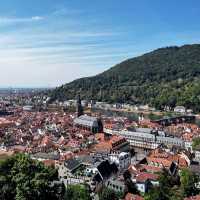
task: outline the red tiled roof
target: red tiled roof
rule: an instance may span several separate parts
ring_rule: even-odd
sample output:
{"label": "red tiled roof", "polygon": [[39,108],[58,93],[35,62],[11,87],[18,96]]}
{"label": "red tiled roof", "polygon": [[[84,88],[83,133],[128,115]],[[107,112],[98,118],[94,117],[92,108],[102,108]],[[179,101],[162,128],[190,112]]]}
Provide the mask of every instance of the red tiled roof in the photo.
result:
{"label": "red tiled roof", "polygon": [[173,161],[177,163],[179,166],[179,167],[183,168],[184,167],[188,167],[188,165],[187,161],[184,157],[183,155],[179,154],[174,154],[176,155],[163,151],[165,150],[157,149],[155,150],[153,150],[147,158],[148,163],[152,162],[160,164],[164,167],[170,167],[170,166]]}
{"label": "red tiled roof", "polygon": [[147,180],[151,180],[156,181],[157,180],[159,176],[155,174],[147,173],[141,172],[143,173],[138,174],[136,177],[136,181],[139,182],[145,182]]}
{"label": "red tiled roof", "polygon": [[183,199],[186,200],[200,200],[200,195],[196,195],[198,196],[193,196],[185,198]]}
{"label": "red tiled roof", "polygon": [[143,165],[143,164],[139,166],[139,170],[141,171],[144,170],[148,172],[161,172],[161,169],[158,167],[147,165]]}
{"label": "red tiled roof", "polygon": [[184,133],[182,136],[183,140],[188,142],[192,142],[193,137],[193,133]]}
{"label": "red tiled roof", "polygon": [[45,161],[41,161],[43,162],[45,166],[49,166],[50,168],[50,166],[54,167],[55,165],[55,160],[43,160]]}
{"label": "red tiled roof", "polygon": [[116,144],[121,141],[123,143],[125,139],[123,137],[115,135],[111,135],[113,136],[109,139],[107,140],[105,140],[104,135],[103,133],[99,133],[95,135],[96,140],[100,141],[99,142],[99,143],[95,145],[95,149],[98,150],[110,150],[112,149],[114,144]]}
{"label": "red tiled roof", "polygon": [[138,195],[130,194],[132,193],[127,193],[124,200],[144,200],[144,198]]}
{"label": "red tiled roof", "polygon": [[161,169],[163,167],[169,168],[171,165],[172,161],[169,160],[164,158],[157,158],[147,157],[147,160],[150,165],[152,163],[150,162],[156,163],[162,165]]}
{"label": "red tiled roof", "polygon": [[46,136],[42,139],[41,144],[43,146],[53,146],[53,143],[51,139],[47,136]]}

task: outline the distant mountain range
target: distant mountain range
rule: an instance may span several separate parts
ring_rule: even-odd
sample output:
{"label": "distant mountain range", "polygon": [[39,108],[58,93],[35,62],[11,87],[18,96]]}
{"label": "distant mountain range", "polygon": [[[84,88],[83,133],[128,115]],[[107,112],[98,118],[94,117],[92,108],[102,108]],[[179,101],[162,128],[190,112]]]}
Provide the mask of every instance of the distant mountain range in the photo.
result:
{"label": "distant mountain range", "polygon": [[79,92],[83,99],[92,99],[100,101],[115,102],[138,104],[149,104],[157,108],[162,109],[166,106],[172,108],[178,105],[182,105],[195,111],[200,111],[200,44],[194,44],[192,45],[186,45],[179,47],[176,46],[172,47],[161,48],[141,56],[129,59],[123,62],[96,76],[78,79],[55,89],[51,94],[53,100],[57,99],[61,100],[74,98]]}

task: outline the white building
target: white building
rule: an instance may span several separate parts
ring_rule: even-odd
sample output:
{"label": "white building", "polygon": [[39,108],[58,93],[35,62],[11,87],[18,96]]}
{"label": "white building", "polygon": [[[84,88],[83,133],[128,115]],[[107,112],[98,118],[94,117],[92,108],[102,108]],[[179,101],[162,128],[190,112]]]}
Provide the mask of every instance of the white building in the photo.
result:
{"label": "white building", "polygon": [[159,144],[164,144],[168,146],[175,146],[184,147],[185,144],[183,140],[179,138],[175,137],[174,138],[170,137],[166,137],[158,136],[156,138],[156,142]]}
{"label": "white building", "polygon": [[186,149],[190,151],[192,151],[192,141],[186,141],[184,142],[185,146],[185,150]]}
{"label": "white building", "polygon": [[[146,130],[146,133],[141,131],[142,129],[136,132],[122,130],[120,133],[120,135],[127,139],[128,142],[130,142],[130,145],[136,147],[148,149],[153,149],[157,148],[160,144],[164,144],[168,146],[177,146],[184,147],[184,142],[182,139],[174,137],[175,138],[170,137],[156,136],[153,134],[149,133],[148,134]],[[151,130],[146,129],[149,131]]]}
{"label": "white building", "polygon": [[186,113],[186,108],[183,106],[177,106],[174,108],[174,112],[183,114]]}
{"label": "white building", "polygon": [[154,149],[158,147],[158,145],[155,140],[155,135],[148,133],[139,132],[125,131],[124,130],[120,132],[120,135],[126,138],[129,143],[130,141],[130,145],[135,147],[151,149]]}
{"label": "white building", "polygon": [[139,110],[149,110],[149,105],[140,105],[139,108]]}
{"label": "white building", "polygon": [[117,179],[112,178],[110,179],[106,182],[106,187],[107,187],[115,191],[116,192],[122,192],[123,194],[125,187],[124,181],[117,180]]}
{"label": "white building", "polygon": [[122,153],[113,153],[109,155],[109,158],[111,162],[115,162],[115,163],[119,168],[120,170],[125,169],[129,168],[128,167],[131,163],[131,157],[129,153],[125,152],[120,152]]}
{"label": "white building", "polygon": [[85,170],[86,175],[93,174],[99,173],[98,172],[97,166],[93,165],[95,166],[92,165],[91,166],[87,166]]}
{"label": "white building", "polygon": [[195,156],[194,160],[198,162],[200,162],[200,151],[199,150],[195,150],[194,152]]}
{"label": "white building", "polygon": [[25,105],[27,106],[23,106],[23,111],[32,111],[33,110],[33,106],[29,105]]}

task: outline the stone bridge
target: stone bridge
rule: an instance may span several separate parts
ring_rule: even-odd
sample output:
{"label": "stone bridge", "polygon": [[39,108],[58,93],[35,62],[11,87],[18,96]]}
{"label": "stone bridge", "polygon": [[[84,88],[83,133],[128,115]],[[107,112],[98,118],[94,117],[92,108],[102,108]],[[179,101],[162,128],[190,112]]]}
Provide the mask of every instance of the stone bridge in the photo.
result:
{"label": "stone bridge", "polygon": [[193,123],[195,120],[195,116],[193,115],[185,115],[183,116],[171,117],[158,120],[151,120],[151,122],[156,123],[160,124],[158,125],[166,126],[170,126],[171,124],[186,123]]}

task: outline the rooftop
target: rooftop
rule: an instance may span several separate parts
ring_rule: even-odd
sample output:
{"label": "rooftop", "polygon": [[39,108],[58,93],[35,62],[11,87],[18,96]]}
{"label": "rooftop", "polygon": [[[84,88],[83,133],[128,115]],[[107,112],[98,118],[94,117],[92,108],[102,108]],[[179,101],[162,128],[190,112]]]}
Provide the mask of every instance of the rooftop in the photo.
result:
{"label": "rooftop", "polygon": [[127,193],[124,200],[144,200],[144,198],[138,195],[130,194],[132,193]]}
{"label": "rooftop", "polygon": [[195,195],[197,196],[193,196],[185,198],[183,199],[185,200],[200,200],[200,195]]}
{"label": "rooftop", "polygon": [[75,124],[79,124],[91,127],[98,127],[98,119],[95,117],[90,116],[86,115],[81,115],[80,117],[76,118],[75,118],[74,122]]}

